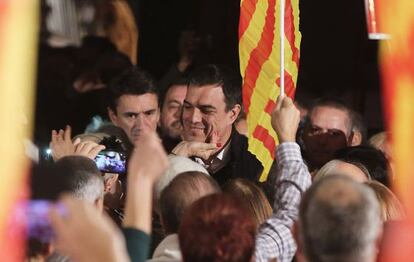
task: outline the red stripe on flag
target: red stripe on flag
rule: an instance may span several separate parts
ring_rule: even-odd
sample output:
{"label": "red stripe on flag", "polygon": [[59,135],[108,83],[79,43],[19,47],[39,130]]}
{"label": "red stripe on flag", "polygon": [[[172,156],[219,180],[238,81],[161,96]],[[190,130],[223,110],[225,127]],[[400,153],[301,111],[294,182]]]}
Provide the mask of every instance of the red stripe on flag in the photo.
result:
{"label": "red stripe on flag", "polygon": [[265,112],[267,112],[270,116],[276,104],[273,100],[269,99],[267,104],[265,108]]}
{"label": "red stripe on flag", "polygon": [[[284,72],[285,82],[285,91],[286,95],[293,99],[294,99],[295,91],[295,84],[292,77],[290,73],[285,70]],[[280,76],[276,81],[277,84],[280,88]]]}
{"label": "red stripe on flag", "polygon": [[269,5],[266,13],[265,24],[262,32],[261,37],[256,48],[251,52],[245,74],[245,81],[243,87],[243,101],[245,108],[246,112],[248,112],[254,88],[255,88],[257,80],[264,62],[268,59],[272,51],[272,47],[274,39],[275,19],[275,12],[276,0],[269,0]]}
{"label": "red stripe on flag", "polygon": [[275,140],[273,138],[269,133],[267,129],[259,125],[257,125],[253,133],[253,137],[257,139],[263,143],[264,147],[268,150],[274,160],[274,154],[276,146]]}
{"label": "red stripe on flag", "polygon": [[258,0],[244,0],[242,3],[240,10],[241,11],[240,15],[239,24],[239,39],[241,39],[248,27],[252,19],[252,17],[256,10],[256,7]]}
{"label": "red stripe on flag", "polygon": [[290,45],[292,52],[292,60],[297,64],[295,65],[299,66],[299,51],[297,47],[295,45],[295,34],[294,17],[292,5],[291,0],[287,0],[286,2],[285,11],[285,35]]}

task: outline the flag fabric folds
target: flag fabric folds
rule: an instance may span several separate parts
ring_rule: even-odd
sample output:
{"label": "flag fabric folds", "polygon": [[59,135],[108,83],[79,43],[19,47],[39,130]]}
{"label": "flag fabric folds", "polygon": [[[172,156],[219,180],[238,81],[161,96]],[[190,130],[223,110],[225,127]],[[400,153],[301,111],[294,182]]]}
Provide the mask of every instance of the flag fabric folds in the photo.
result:
{"label": "flag fabric folds", "polygon": [[[274,0],[242,0],[240,6],[239,42],[240,71],[243,78],[243,103],[247,116],[249,144],[248,150],[255,155],[262,164],[264,169],[259,181],[265,181],[273,161],[275,149],[278,142],[277,137],[271,126],[271,114],[280,91],[280,31],[280,1]],[[285,0],[284,46],[285,66],[284,72],[285,90],[286,95],[293,98],[295,91],[298,72],[301,35],[299,31],[299,0]]]}
{"label": "flag fabric folds", "polygon": [[0,130],[0,136],[2,140],[0,144],[0,154],[1,158],[0,171],[1,176],[0,189],[0,261],[23,261],[24,255],[24,243],[25,239],[23,223],[18,224],[15,218],[18,213],[17,202],[27,196],[26,189],[26,183],[30,165],[24,151],[24,139],[31,137],[31,127],[35,73],[35,63],[37,46],[38,20],[39,5],[37,0],[1,0],[0,5],[0,119],[2,123]]}

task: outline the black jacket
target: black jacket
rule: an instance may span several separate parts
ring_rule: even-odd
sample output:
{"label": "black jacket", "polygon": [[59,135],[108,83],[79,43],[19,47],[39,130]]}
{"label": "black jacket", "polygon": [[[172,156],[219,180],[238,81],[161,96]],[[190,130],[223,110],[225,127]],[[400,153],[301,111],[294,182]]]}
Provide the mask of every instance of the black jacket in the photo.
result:
{"label": "black jacket", "polygon": [[230,156],[230,162],[228,163],[222,168],[215,173],[210,175],[218,182],[220,186],[227,182],[231,179],[238,178],[242,178],[247,179],[253,182],[257,183],[260,175],[263,169],[262,165],[256,157],[248,151],[248,142],[246,137],[239,134],[233,127],[231,138],[230,147],[228,153]]}

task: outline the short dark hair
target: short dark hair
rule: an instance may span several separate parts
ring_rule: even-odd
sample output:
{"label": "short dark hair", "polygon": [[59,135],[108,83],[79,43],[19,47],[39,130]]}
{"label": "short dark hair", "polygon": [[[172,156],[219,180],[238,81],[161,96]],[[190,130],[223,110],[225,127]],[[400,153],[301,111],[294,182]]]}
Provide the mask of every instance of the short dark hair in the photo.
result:
{"label": "short dark hair", "polygon": [[357,182],[346,176],[340,175],[331,175],[323,178],[315,182],[304,195],[300,205],[299,220],[299,227],[300,237],[307,260],[312,262],[317,261],[323,262],[344,261],[365,261],[375,254],[375,247],[376,241],[381,231],[382,223],[380,216],[380,211],[378,201],[375,196],[373,191],[363,184]]}
{"label": "short dark hair", "polygon": [[393,174],[389,174],[390,170],[390,165],[387,158],[383,152],[373,147],[360,145],[361,146],[348,147],[338,150],[335,154],[334,158],[345,162],[352,163],[359,163],[363,165],[368,171],[372,179],[377,181],[388,187],[390,186],[390,178]]}
{"label": "short dark hair", "polygon": [[182,215],[186,209],[195,201],[208,194],[220,192],[220,188],[213,178],[201,172],[195,171],[188,171],[180,174],[173,179],[164,189],[161,193],[159,202],[160,212],[164,227],[164,230],[168,233],[177,233],[181,220]]}
{"label": "short dark hair", "polygon": [[346,105],[346,103],[339,99],[330,97],[325,97],[317,99],[312,103],[307,116],[305,120],[305,125],[308,126],[310,125],[310,116],[315,108],[320,107],[329,107],[337,109],[343,111],[347,114],[350,124],[349,130],[351,133],[354,129],[354,125],[355,117],[354,111],[351,108]]}
{"label": "short dark hair", "polygon": [[56,161],[53,168],[55,174],[63,184],[63,190],[72,194],[76,197],[85,201],[93,203],[98,198],[103,196],[103,178],[94,161],[86,157],[80,156],[67,156]]}
{"label": "short dark hair", "polygon": [[152,76],[147,72],[137,67],[133,66],[123,72],[112,80],[109,85],[108,100],[108,106],[112,111],[116,112],[117,103],[119,98],[123,95],[143,95],[149,93],[154,94],[158,96],[158,89]]}
{"label": "short dark hair", "polygon": [[183,216],[179,231],[179,242],[184,261],[191,261],[208,262],[212,261],[219,262],[246,262],[251,261],[255,246],[256,225],[250,213],[241,200],[232,195],[219,193],[206,196],[198,200],[189,208],[185,212]]}
{"label": "short dark hair", "polygon": [[241,94],[242,80],[240,74],[233,71],[229,68],[221,65],[208,64],[200,67],[194,70],[189,76],[189,86],[194,87],[201,87],[207,85],[214,85],[221,86],[225,97],[226,111],[230,110],[237,104],[242,105],[242,98]]}
{"label": "short dark hair", "polygon": [[166,95],[171,88],[172,87],[178,85],[183,85],[188,86],[189,81],[188,77],[184,76],[178,78],[173,80],[169,85],[160,92],[160,99],[159,97],[160,107],[162,108],[165,101],[164,102]]}

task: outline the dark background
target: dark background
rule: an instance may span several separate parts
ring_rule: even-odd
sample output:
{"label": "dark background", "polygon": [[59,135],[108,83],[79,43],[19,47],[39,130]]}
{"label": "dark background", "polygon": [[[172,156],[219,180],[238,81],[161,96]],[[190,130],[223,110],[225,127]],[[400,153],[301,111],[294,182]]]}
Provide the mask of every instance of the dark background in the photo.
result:
{"label": "dark background", "polygon": [[[368,40],[365,19],[364,0],[300,0],[300,28],[302,35],[300,67],[296,95],[296,99],[305,105],[316,97],[327,96],[334,96],[342,99],[355,109],[362,113],[370,133],[383,129],[380,93],[380,80],[378,70],[378,41]],[[145,0],[131,1],[136,11],[139,28],[139,55],[138,62],[140,66],[148,70],[157,77],[161,77],[178,59],[178,41],[181,30],[195,30],[202,41],[196,63],[212,62],[226,64],[238,70],[238,50],[237,33],[239,14],[239,0]]]}

